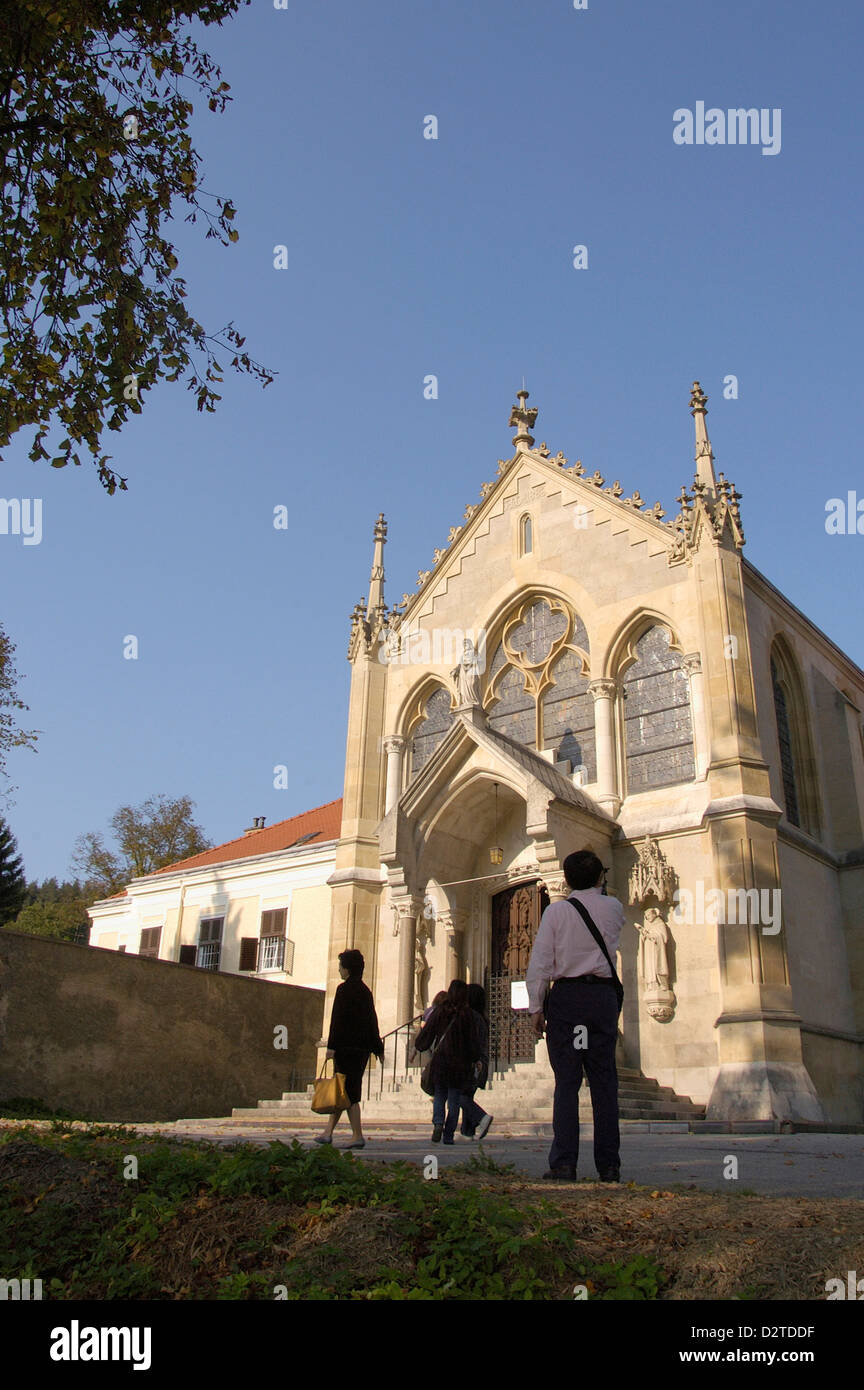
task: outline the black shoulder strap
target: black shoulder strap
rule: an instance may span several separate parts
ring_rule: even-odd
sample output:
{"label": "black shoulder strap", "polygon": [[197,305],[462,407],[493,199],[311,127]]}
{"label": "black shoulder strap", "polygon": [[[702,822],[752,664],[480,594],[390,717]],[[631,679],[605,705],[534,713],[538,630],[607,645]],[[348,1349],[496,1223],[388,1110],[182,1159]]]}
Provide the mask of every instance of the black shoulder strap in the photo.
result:
{"label": "black shoulder strap", "polygon": [[577,910],[595,941],[602,952],[610,968],[611,974],[619,999],[619,1009],[623,998],[623,986],[620,980],[604,939],[584,905],[574,897],[568,897],[567,902]]}

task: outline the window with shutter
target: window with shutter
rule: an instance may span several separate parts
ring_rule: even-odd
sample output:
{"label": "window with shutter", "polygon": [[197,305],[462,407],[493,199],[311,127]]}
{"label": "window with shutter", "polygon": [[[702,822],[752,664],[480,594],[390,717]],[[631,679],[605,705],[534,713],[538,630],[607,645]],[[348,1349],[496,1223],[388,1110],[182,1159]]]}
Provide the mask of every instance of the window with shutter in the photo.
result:
{"label": "window with shutter", "polygon": [[162,927],[142,929],[140,937],[139,950],[138,955],[158,959],[161,934]]}
{"label": "window with shutter", "polygon": [[258,946],[258,938],[245,937],[240,940],[240,950],[239,971],[254,972],[257,966]]}
{"label": "window with shutter", "polygon": [[287,907],[263,912],[261,918],[261,938],[258,971],[282,970],[285,951],[285,939],[287,923]]}
{"label": "window with shutter", "polygon": [[179,963],[195,966],[196,960],[196,946],[191,945],[181,945],[179,949]]}
{"label": "window with shutter", "polygon": [[295,942],[286,938],[285,943],[283,967],[284,971],[289,974],[293,973],[294,958]]}
{"label": "window with shutter", "polygon": [[197,967],[217,971],[219,968],[224,917],[202,918],[199,927],[199,938],[196,962]]}

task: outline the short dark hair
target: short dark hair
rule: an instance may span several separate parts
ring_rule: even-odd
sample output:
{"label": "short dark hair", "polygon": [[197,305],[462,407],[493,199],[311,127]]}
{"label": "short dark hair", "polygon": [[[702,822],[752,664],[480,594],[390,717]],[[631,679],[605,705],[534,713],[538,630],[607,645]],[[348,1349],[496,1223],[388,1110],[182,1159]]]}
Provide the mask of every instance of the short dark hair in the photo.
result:
{"label": "short dark hair", "polygon": [[451,980],[448,990],[448,1000],[451,1006],[455,1008],[459,1008],[467,1006],[468,1002],[468,986],[464,980],[458,979]]}
{"label": "short dark hair", "polygon": [[339,954],[338,961],[340,966],[348,971],[350,978],[362,979],[365,964],[364,957],[360,951],[355,949],[347,949]]}
{"label": "short dark hair", "polygon": [[596,885],[605,871],[602,862],[594,852],[586,849],[572,853],[565,858],[562,866],[565,878],[571,889],[578,891],[587,889]]}
{"label": "short dark hair", "polygon": [[486,1004],[486,996],[485,989],[479,984],[471,982],[468,986],[468,1003],[470,1008],[481,1014],[485,1014]]}

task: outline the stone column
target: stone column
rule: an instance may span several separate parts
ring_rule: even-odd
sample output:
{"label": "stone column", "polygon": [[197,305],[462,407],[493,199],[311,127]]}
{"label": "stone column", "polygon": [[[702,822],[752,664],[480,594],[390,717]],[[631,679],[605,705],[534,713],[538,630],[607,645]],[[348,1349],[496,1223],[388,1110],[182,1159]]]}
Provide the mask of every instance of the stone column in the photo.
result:
{"label": "stone column", "polygon": [[614,720],[614,702],[617,684],[611,679],[599,679],[591,682],[588,688],[595,702],[595,739],[597,770],[597,800],[612,815],[616,817],[621,804],[617,785]]}
{"label": "stone column", "polygon": [[699,653],[692,653],[683,657],[682,668],[688,677],[696,777],[701,780],[706,776],[709,756],[705,718],[704,689],[701,657]]}
{"label": "stone column", "polygon": [[397,914],[396,930],[399,940],[397,996],[397,1015],[396,1026],[400,1026],[410,1020],[415,1014],[415,966],[417,939],[417,921],[422,919],[423,903],[421,899],[414,897],[395,899],[393,906]]}
{"label": "stone column", "polygon": [[384,738],[384,747],[387,757],[386,773],[385,814],[387,814],[398,800],[401,793],[402,777],[402,760],[405,743],[405,739],[397,735],[392,735]]}

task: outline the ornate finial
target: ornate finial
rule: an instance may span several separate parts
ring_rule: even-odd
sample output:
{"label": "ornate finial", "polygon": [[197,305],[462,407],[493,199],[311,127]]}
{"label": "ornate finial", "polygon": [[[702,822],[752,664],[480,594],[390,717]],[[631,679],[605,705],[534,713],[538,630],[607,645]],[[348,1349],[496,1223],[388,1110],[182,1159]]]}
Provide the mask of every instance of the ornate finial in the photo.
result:
{"label": "ornate finial", "polygon": [[387,526],[383,512],[377,516],[374,528],[374,544],[372,565],[370,574],[369,595],[367,605],[367,617],[371,617],[377,610],[383,612],[384,606],[384,578],[383,547],[386,541],[387,533]]}
{"label": "ornate finial", "polygon": [[703,485],[713,493],[717,489],[713,466],[713,453],[707,431],[706,421],[707,405],[707,397],[702,390],[699,382],[695,380],[691,388],[690,409],[695,423],[695,458],[697,465],[697,476]]}
{"label": "ornate finial", "polygon": [[508,426],[517,428],[517,432],[513,439],[513,444],[517,446],[522,445],[528,449],[532,448],[535,442],[530,430],[534,427],[538,413],[538,408],[527,408],[525,404],[530,393],[524,388],[516,393],[520,404],[512,408]]}

